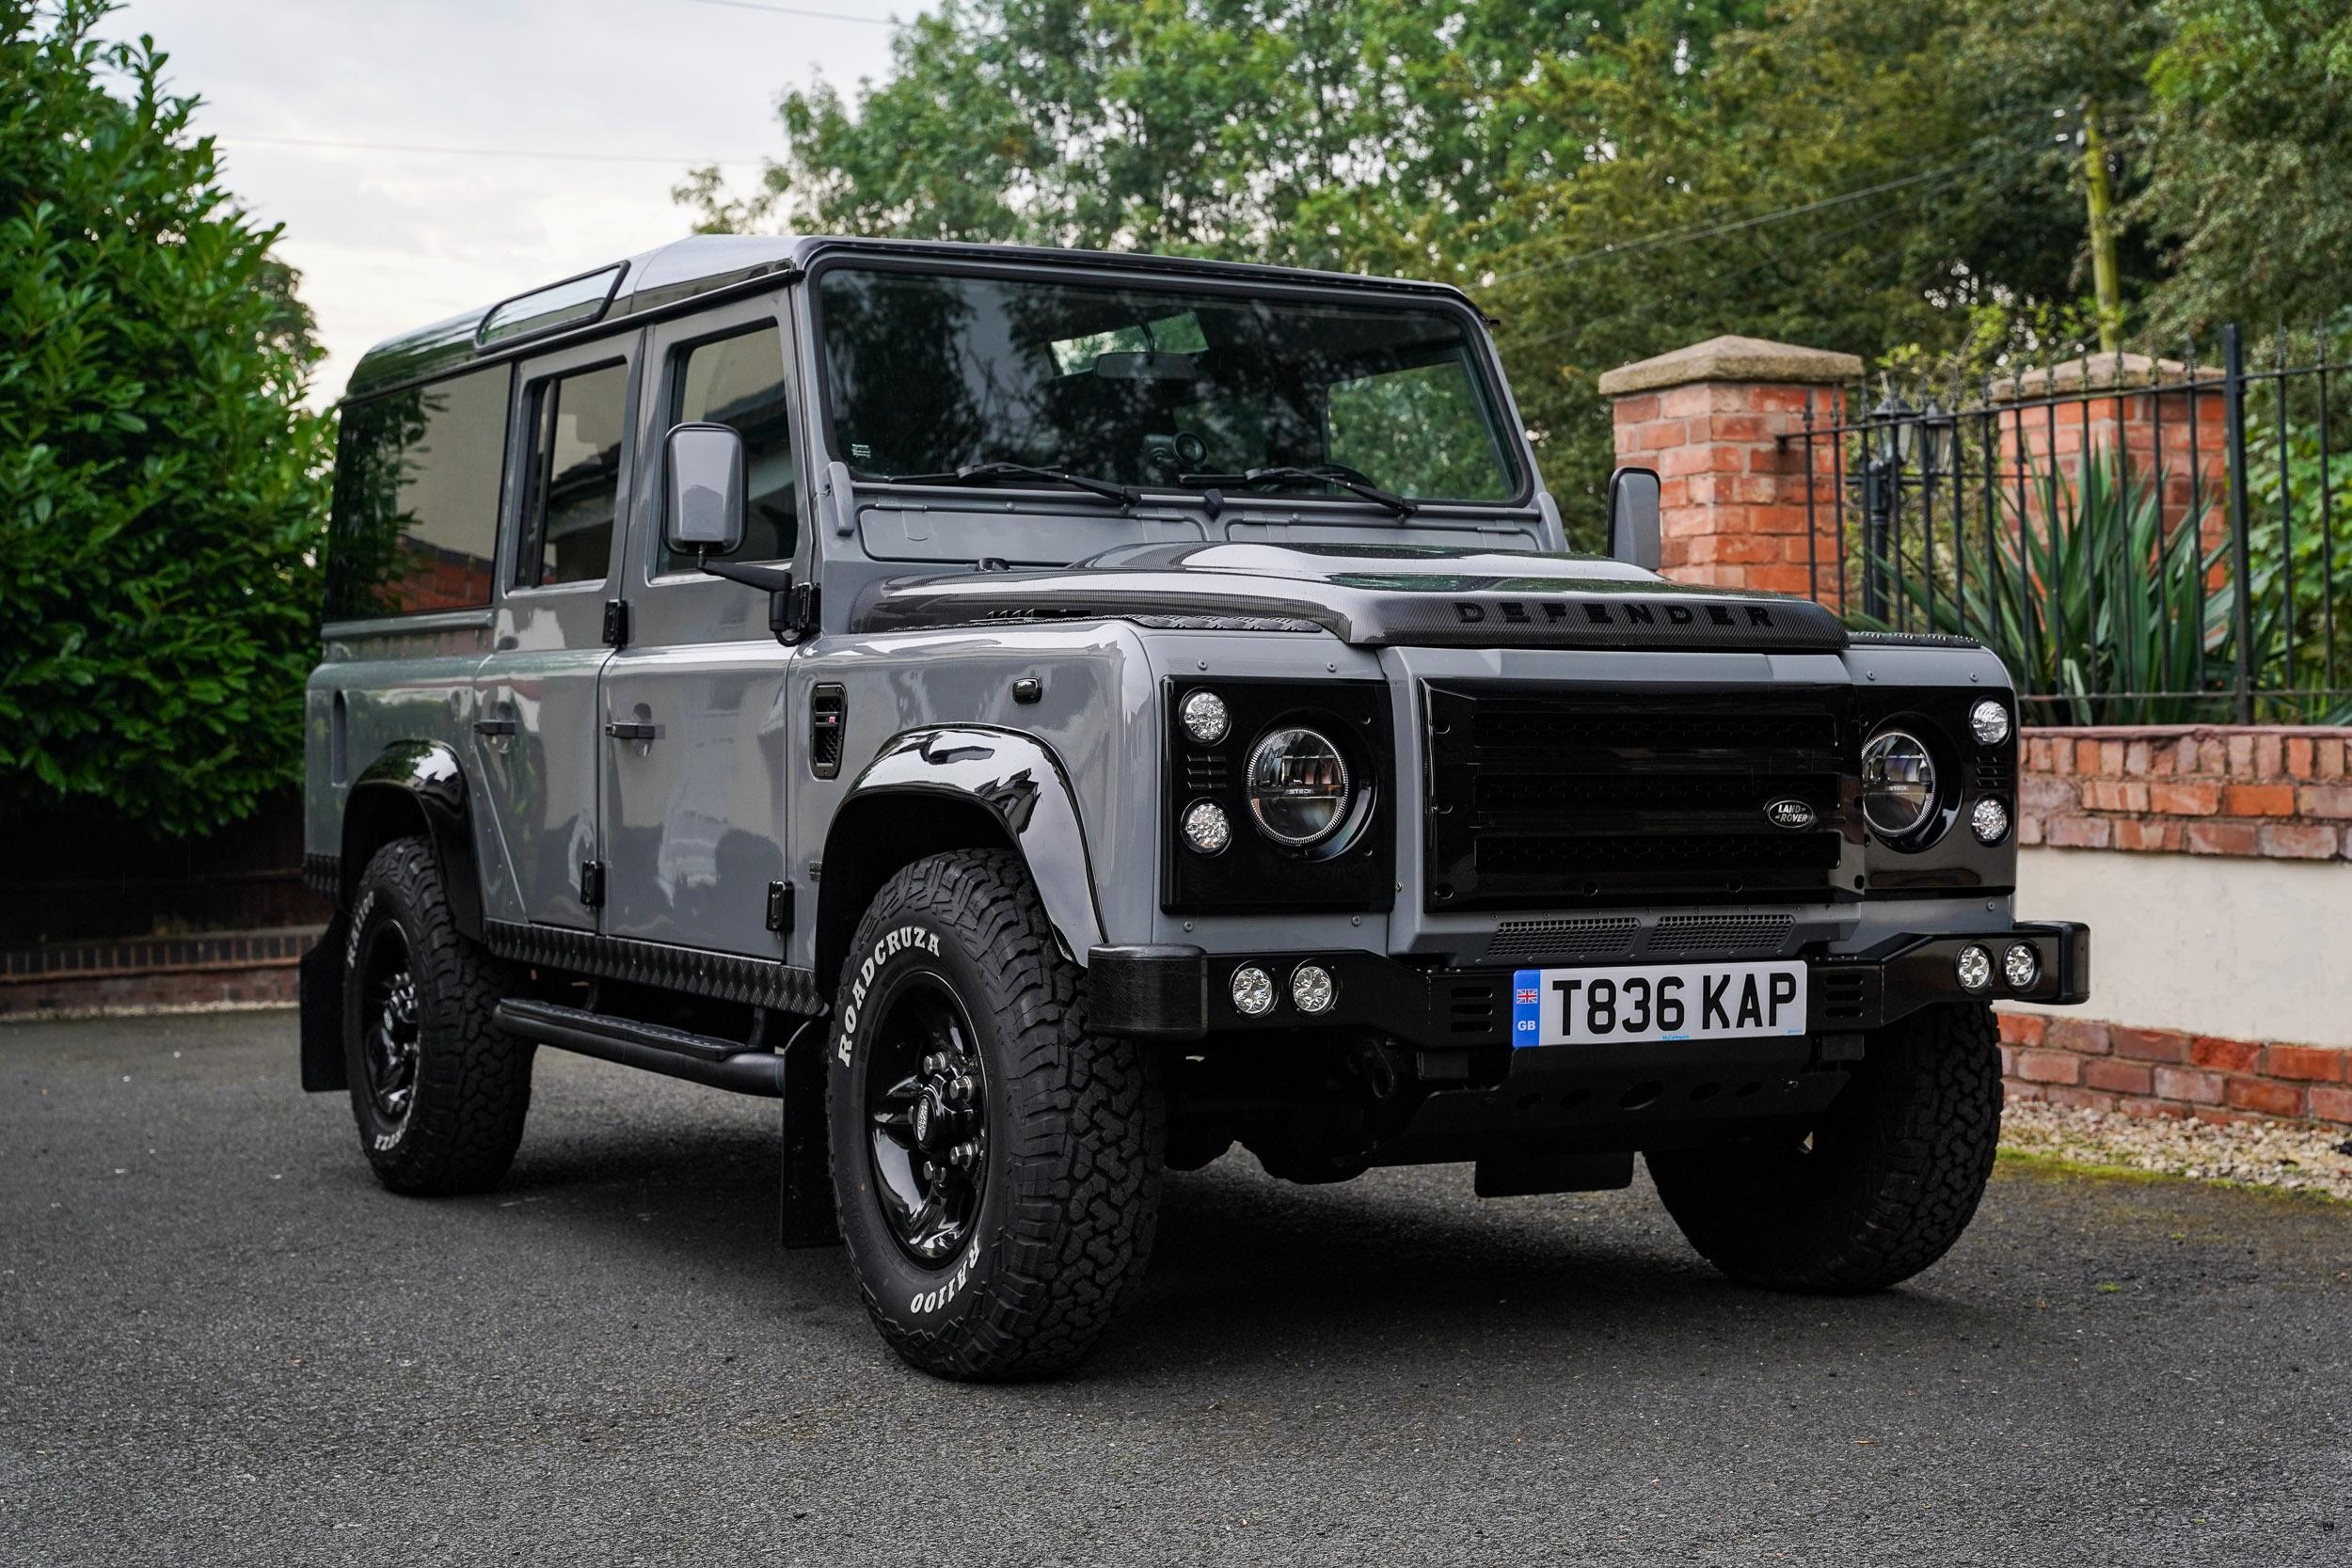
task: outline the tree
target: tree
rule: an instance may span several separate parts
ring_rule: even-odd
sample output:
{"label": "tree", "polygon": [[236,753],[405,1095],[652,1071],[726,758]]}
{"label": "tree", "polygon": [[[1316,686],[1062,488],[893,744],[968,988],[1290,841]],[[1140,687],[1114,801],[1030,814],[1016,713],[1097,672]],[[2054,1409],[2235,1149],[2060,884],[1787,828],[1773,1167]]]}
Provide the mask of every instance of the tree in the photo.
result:
{"label": "tree", "polygon": [[100,800],[154,832],[186,836],[239,818],[300,772],[302,682],[316,655],[317,568],[332,422],[301,405],[315,351],[288,270],[270,254],[278,230],[256,226],[219,184],[213,142],[191,130],[198,101],[167,91],[153,41],[108,45],[91,35],[109,7],[101,0],[63,0],[45,12],[25,0],[0,0],[0,600],[8,610],[0,653],[0,816],[47,803]]}
{"label": "tree", "polygon": [[2156,313],[2171,328],[2208,327],[2229,320],[2309,326],[2347,306],[2344,258],[2352,252],[2352,10],[2296,0],[2178,0],[2167,9],[2175,30],[2151,65],[2161,155],[2136,211],[2170,241],[2169,276],[2156,291]]}

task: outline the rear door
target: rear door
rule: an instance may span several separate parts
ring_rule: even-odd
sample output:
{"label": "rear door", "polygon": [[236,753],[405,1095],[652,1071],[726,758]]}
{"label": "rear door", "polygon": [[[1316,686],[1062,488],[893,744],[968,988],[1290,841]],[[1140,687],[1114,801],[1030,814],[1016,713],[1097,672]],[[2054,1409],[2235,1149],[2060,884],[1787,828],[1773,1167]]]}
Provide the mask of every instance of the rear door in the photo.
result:
{"label": "rear door", "polygon": [[492,648],[478,675],[475,742],[503,856],[485,875],[485,911],[494,917],[593,930],[602,870],[596,811],[603,747],[597,684],[609,657],[607,603],[614,598],[633,447],[630,413],[639,335],[631,334],[541,356],[522,363],[510,434],[509,516]]}
{"label": "rear door", "polygon": [[771,884],[788,881],[786,802],[795,755],[784,680],[792,651],[779,644],[769,626],[766,593],[703,574],[662,546],[661,436],[675,422],[712,421],[734,426],[745,440],[747,509],[744,541],[729,561],[806,566],[805,498],[787,371],[790,338],[783,296],[738,303],[649,330],[638,437],[647,458],[637,467],[625,572],[631,636],[607,667],[603,686],[605,723],[619,734],[605,746],[602,816],[610,891],[603,927],[608,934],[769,958],[783,957],[786,933],[771,925]]}

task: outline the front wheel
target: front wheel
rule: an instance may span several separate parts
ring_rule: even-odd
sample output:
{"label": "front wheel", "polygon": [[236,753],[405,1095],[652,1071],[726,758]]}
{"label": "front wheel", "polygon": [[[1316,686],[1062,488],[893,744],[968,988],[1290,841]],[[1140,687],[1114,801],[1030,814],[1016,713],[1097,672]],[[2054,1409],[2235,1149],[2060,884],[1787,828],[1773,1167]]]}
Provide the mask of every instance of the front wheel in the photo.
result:
{"label": "front wheel", "polygon": [[1736,1280],[1772,1288],[1824,1293],[1853,1293],[1891,1287],[1931,1265],[1954,1244],[1973,1216],[1994,1167],[2003,1100],[1996,1030],[1990,1007],[1976,1003],[1934,1006],[1870,1037],[1865,1061],[1808,1134],[1769,1144],[1649,1154],[1648,1163],[1662,1201],[1695,1249]]}
{"label": "front wheel", "polygon": [[1136,1044],[1088,1034],[1079,969],[1064,957],[1024,865],[1006,851],[960,851],[915,862],[884,883],[860,927],[841,974],[829,1056],[827,1102],[838,1223],[867,1309],[887,1342],[911,1364],[952,1379],[998,1380],[1051,1374],[1075,1363],[1092,1347],[1141,1275],[1153,1230],[1165,1134],[1163,1103],[1152,1063]]}

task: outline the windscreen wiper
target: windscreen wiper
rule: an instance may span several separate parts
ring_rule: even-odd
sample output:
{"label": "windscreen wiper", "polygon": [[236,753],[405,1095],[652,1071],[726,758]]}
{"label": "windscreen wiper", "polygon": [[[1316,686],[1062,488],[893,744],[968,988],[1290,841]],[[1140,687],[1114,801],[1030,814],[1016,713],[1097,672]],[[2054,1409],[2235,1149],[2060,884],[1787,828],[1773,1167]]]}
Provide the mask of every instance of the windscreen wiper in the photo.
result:
{"label": "windscreen wiper", "polygon": [[1141,492],[1131,486],[1058,468],[1005,461],[967,465],[952,471],[886,476],[893,483],[946,485],[987,483],[1004,480],[1025,478],[1059,483],[1131,507],[1141,499]]}
{"label": "windscreen wiper", "polygon": [[1276,466],[1254,468],[1239,474],[1188,473],[1178,475],[1178,483],[1187,485],[1217,486],[1222,485],[1248,488],[1295,488],[1311,484],[1336,486],[1381,505],[1400,517],[1411,517],[1418,510],[1417,502],[1375,484],[1356,471],[1340,465],[1321,465],[1312,467]]}

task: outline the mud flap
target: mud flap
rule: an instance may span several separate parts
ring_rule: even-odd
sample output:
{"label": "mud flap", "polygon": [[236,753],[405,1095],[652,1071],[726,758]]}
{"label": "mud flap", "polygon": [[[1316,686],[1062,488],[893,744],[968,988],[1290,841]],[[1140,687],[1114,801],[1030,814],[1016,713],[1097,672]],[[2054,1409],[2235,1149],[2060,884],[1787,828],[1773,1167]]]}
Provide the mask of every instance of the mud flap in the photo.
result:
{"label": "mud flap", "polygon": [[314,945],[299,960],[298,973],[300,1086],[310,1092],[342,1091],[348,1086],[342,1035],[344,949],[350,928],[346,916],[339,911]]}
{"label": "mud flap", "polygon": [[795,1031],[784,1049],[782,1108],[783,1153],[779,1241],[785,1248],[834,1246],[841,1242],[834,1203],[826,1105],[826,1049],[830,1034],[822,1019],[811,1019]]}

